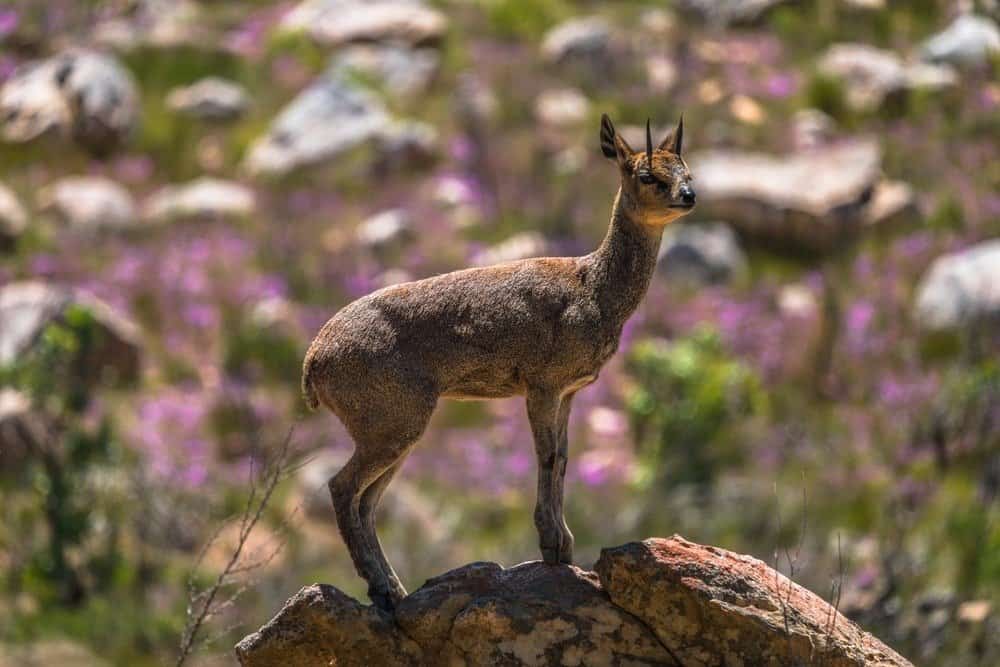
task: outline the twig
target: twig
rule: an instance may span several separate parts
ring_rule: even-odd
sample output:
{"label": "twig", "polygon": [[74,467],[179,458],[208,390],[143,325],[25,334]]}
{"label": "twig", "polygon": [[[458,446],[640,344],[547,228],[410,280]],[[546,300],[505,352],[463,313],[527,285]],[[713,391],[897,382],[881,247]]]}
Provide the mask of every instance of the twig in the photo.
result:
{"label": "twig", "polygon": [[[251,458],[249,493],[239,520],[239,529],[235,546],[226,565],[216,578],[212,585],[202,591],[196,591],[193,572],[189,582],[189,600],[187,610],[188,620],[183,631],[175,667],[182,667],[198,643],[198,637],[205,624],[222,611],[232,606],[250,585],[242,584],[225,599],[219,599],[221,591],[230,581],[233,576],[263,567],[273,560],[284,546],[283,540],[269,555],[250,564],[239,564],[250,535],[260,520],[278,484],[299,467],[291,458],[291,443],[294,426],[284,440],[281,448],[269,463],[261,468],[258,475],[254,475],[254,464]],[[199,554],[195,562],[194,571],[202,564],[208,551],[218,539],[223,529],[231,521],[225,521],[216,529]]]}

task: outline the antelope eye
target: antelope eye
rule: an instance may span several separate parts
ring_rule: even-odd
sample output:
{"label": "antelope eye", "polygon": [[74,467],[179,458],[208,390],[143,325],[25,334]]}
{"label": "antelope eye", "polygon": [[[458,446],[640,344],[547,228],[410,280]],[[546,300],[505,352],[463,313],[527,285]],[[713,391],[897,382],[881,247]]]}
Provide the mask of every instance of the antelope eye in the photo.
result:
{"label": "antelope eye", "polygon": [[652,184],[657,180],[649,172],[643,171],[639,171],[639,180],[644,184]]}

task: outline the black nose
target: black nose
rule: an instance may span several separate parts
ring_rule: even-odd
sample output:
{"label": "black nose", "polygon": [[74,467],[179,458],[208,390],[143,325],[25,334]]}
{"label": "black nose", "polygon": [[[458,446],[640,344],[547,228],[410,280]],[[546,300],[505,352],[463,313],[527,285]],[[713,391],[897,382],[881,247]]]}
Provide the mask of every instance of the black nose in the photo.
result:
{"label": "black nose", "polygon": [[679,194],[683,203],[690,205],[694,204],[696,200],[696,195],[693,189],[687,184],[682,184],[679,191]]}

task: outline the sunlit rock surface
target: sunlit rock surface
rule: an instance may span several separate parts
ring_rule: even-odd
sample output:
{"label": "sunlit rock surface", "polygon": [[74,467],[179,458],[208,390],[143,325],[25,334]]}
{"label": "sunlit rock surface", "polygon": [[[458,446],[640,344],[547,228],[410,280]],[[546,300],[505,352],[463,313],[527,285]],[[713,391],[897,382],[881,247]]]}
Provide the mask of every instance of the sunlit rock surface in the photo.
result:
{"label": "sunlit rock surface", "polygon": [[364,605],[329,585],[316,584],[303,588],[265,626],[236,645],[236,654],[243,667],[345,665],[611,665],[825,664],[840,667],[904,666],[910,663],[837,612],[821,598],[785,578],[757,559],[689,542],[676,535],[668,539],[651,539],[604,550],[593,573],[573,566],[528,562],[506,569],[495,563],[472,563],[432,579],[403,600],[392,614]]}
{"label": "sunlit rock surface", "polygon": [[331,71],[323,75],[295,98],[275,119],[266,135],[252,145],[245,165],[252,174],[280,176],[302,167],[316,165],[357,147],[374,138],[391,125],[392,119],[382,103],[375,95],[336,71]]}
{"label": "sunlit rock surface", "polygon": [[952,67],[919,62],[907,63],[896,53],[864,44],[842,43],[831,46],[821,57],[818,63],[818,71],[844,82],[848,102],[853,108],[861,110],[875,110],[890,96],[912,90],[939,90],[956,85],[959,79]]}
{"label": "sunlit rock surface", "polygon": [[357,41],[395,41],[413,45],[432,43],[441,39],[448,25],[447,18],[439,11],[414,0],[376,0],[372,2],[364,2],[357,0],[305,0],[286,15],[281,23],[284,30],[304,30],[316,41],[325,46],[334,46]]}
{"label": "sunlit rock surface", "polygon": [[930,330],[948,330],[989,321],[1000,325],[1000,238],[978,244],[960,252],[945,255],[935,260],[917,288],[916,305],[916,318],[923,327]]}
{"label": "sunlit rock surface", "polygon": [[48,134],[71,138],[92,153],[104,155],[116,149],[128,139],[138,123],[140,109],[137,89],[131,74],[112,56],[92,51],[72,49],[45,60],[25,64],[0,88],[0,115],[3,119],[2,136],[4,140],[17,143],[29,141]]}
{"label": "sunlit rock surface", "polygon": [[970,14],[963,14],[958,17],[944,30],[928,39],[922,47],[922,54],[925,59],[935,62],[946,62],[962,65],[974,65],[983,63],[994,54],[1000,53],[1000,29],[995,21],[987,17]]}
{"label": "sunlit rock surface", "polygon": [[168,94],[166,101],[167,107],[174,111],[202,120],[217,121],[235,120],[244,114],[249,106],[249,101],[245,89],[238,83],[217,77],[207,77],[187,86],[174,89]]}
{"label": "sunlit rock surface", "polygon": [[688,161],[692,170],[697,176],[699,203],[703,210],[729,222],[741,233],[785,247],[820,251],[829,250],[854,238],[863,229],[867,207],[881,176],[881,150],[876,140],[859,139],[827,145],[811,150],[782,155],[772,155],[725,150],[706,151],[691,156]]}
{"label": "sunlit rock surface", "polygon": [[74,230],[88,232],[103,230],[122,230],[133,226],[137,219],[136,207],[129,191],[116,181],[102,177],[88,176],[64,178],[41,190],[38,196],[38,205],[41,210],[52,212],[65,224]]}
{"label": "sunlit rock surface", "polygon": [[12,247],[17,238],[23,233],[27,226],[27,213],[14,192],[0,182],[0,251]]}
{"label": "sunlit rock surface", "polygon": [[182,185],[166,186],[155,193],[146,201],[143,210],[143,218],[155,222],[164,222],[172,220],[190,218],[240,218],[252,215],[256,209],[256,197],[250,188],[237,182],[205,177]]}
{"label": "sunlit rock surface", "polygon": [[73,307],[83,308],[92,315],[97,326],[96,336],[86,358],[79,364],[84,380],[95,385],[106,378],[110,381],[133,381],[139,374],[140,352],[137,326],[103,302],[76,289],[37,281],[11,282],[0,289],[0,367],[10,365],[30,352],[38,343],[41,335],[50,324],[65,322],[66,313]]}

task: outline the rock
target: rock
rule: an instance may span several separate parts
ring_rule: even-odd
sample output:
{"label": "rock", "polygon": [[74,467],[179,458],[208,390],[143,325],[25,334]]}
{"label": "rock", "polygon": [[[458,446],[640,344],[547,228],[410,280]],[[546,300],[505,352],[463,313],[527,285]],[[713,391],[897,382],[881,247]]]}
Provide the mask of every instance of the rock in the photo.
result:
{"label": "rock", "polygon": [[244,87],[235,82],[216,77],[207,77],[189,86],[176,88],[170,91],[165,102],[171,110],[203,120],[216,121],[227,121],[237,119],[245,113],[249,106],[249,100]]}
{"label": "rock", "polygon": [[559,88],[543,91],[537,98],[535,104],[535,116],[541,124],[559,127],[578,125],[586,120],[590,107],[589,100],[581,91],[575,88]]}
{"label": "rock", "polygon": [[309,585],[292,597],[271,621],[236,645],[236,655],[243,667],[346,665],[553,665],[771,665],[826,664],[834,667],[907,665],[911,664],[845,618],[814,594],[794,584],[755,559],[697,545],[676,536],[604,550],[596,574],[571,566],[528,562],[506,569],[494,563],[472,563],[435,578],[401,601],[392,615],[362,604],[329,585]]}
{"label": "rock", "polygon": [[0,250],[11,248],[27,227],[27,214],[13,191],[0,182]]}
{"label": "rock", "polygon": [[676,536],[669,539],[652,539],[603,550],[595,568],[611,601],[648,625],[680,664],[736,664],[781,665],[814,664],[867,667],[911,664],[835,610],[820,597],[784,577],[759,560],[713,547],[705,547]]}
{"label": "rock", "polygon": [[864,213],[864,224],[869,227],[886,228],[912,221],[918,217],[916,197],[912,187],[905,182],[884,180],[877,184]]}
{"label": "rock", "polygon": [[847,101],[852,108],[866,111],[878,108],[888,96],[916,89],[937,90],[953,86],[957,83],[957,75],[950,67],[930,65],[924,63],[906,64],[896,53],[863,44],[844,43],[831,46],[819,60],[818,69],[821,73],[842,81],[846,87]]}
{"label": "rock", "polygon": [[111,664],[97,655],[85,646],[74,641],[65,639],[39,639],[28,643],[0,644],[0,667],[50,667],[55,664],[64,667],[105,667]]}
{"label": "rock", "polygon": [[408,168],[425,166],[431,163],[437,158],[439,151],[439,135],[434,126],[423,121],[391,121],[375,134],[375,167],[377,171],[400,171]]}
{"label": "rock", "polygon": [[14,389],[0,388],[0,471],[19,471],[21,462],[27,459],[38,444],[44,442],[49,425],[45,416],[34,409],[28,396]]}
{"label": "rock", "polygon": [[923,328],[931,331],[954,330],[985,322],[1000,323],[1000,239],[992,239],[978,244],[962,251],[942,256],[935,260],[917,287],[916,306],[916,319]]}
{"label": "rock", "polygon": [[363,246],[377,251],[385,249],[390,246],[400,244],[413,238],[414,234],[412,220],[405,210],[399,208],[386,210],[374,215],[361,223],[357,231],[357,239]]}
{"label": "rock", "polygon": [[93,385],[105,381],[132,382],[139,376],[140,350],[137,326],[100,300],[72,288],[35,281],[9,283],[0,289],[0,367],[11,364],[28,354],[38,342],[40,336],[49,325],[63,322],[70,307],[83,308],[93,316],[97,331],[95,342],[87,357],[81,360],[80,368],[84,378]]}
{"label": "rock", "polygon": [[186,47],[211,50],[216,48],[220,41],[213,39],[206,29],[206,21],[200,6],[191,0],[137,0],[125,18],[117,17],[98,23],[94,31],[94,42],[121,51],[128,51],[144,47],[163,49]]}
{"label": "rock", "polygon": [[236,647],[237,658],[243,666],[332,665],[347,667],[366,667],[370,665],[419,665],[421,656],[420,647],[397,629],[389,615],[371,606],[365,606],[332,586],[315,584],[306,587],[288,601],[274,619],[255,633],[243,639]]}
{"label": "rock", "polygon": [[804,151],[814,149],[831,142],[836,129],[836,121],[829,115],[817,109],[810,109],[797,110],[792,116],[792,142],[796,151]]}
{"label": "rock", "polygon": [[331,69],[342,69],[378,81],[379,87],[391,95],[406,97],[417,95],[425,91],[437,73],[440,66],[440,57],[436,49],[430,48],[409,48],[394,44],[359,44],[346,47],[337,53],[331,60]]}
{"label": "rock", "polygon": [[545,256],[549,251],[548,243],[542,234],[532,231],[528,231],[515,234],[501,242],[486,249],[476,254],[473,259],[473,264],[477,266],[485,266],[534,257]]}
{"label": "rock", "polygon": [[177,219],[196,218],[243,218],[253,215],[256,210],[256,199],[253,190],[240,183],[207,177],[203,177],[183,185],[165,186],[153,194],[145,203],[143,210],[143,218],[153,222],[163,222]]}
{"label": "rock", "polygon": [[678,280],[696,285],[714,284],[728,282],[746,270],[746,258],[735,235],[729,226],[722,223],[693,223],[669,226],[661,245],[659,260],[659,270],[671,280]]}
{"label": "rock", "polygon": [[134,202],[128,190],[115,181],[103,177],[89,176],[64,178],[41,190],[38,196],[38,204],[41,210],[54,212],[63,222],[75,230],[90,232],[106,230],[114,231],[126,229],[134,225],[137,217]]}
{"label": "rock", "polygon": [[749,23],[758,19],[768,10],[786,1],[787,0],[682,0],[677,3],[682,9],[698,14],[706,21],[723,25]]}
{"label": "rock", "polygon": [[317,42],[325,46],[336,46],[351,42],[397,42],[412,45],[432,44],[441,40],[447,28],[448,22],[444,14],[419,2],[411,0],[376,0],[368,2],[360,0],[304,0],[284,17],[281,25],[283,29],[293,31],[304,30]]}
{"label": "rock", "polygon": [[688,159],[692,172],[697,176],[699,201],[704,211],[729,222],[742,234],[786,247],[826,252],[851,239],[862,229],[867,205],[880,178],[881,150],[874,139],[859,139],[780,156],[724,150],[707,151],[693,155]]}
{"label": "rock", "polygon": [[298,168],[316,165],[336,157],[359,146],[385,132],[392,123],[392,119],[376,96],[350,80],[342,72],[328,71],[299,95],[280,113],[265,136],[253,143],[246,161],[246,167],[252,174],[279,176],[287,174]]}
{"label": "rock", "polygon": [[922,47],[922,57],[931,62],[944,62],[959,65],[976,65],[986,62],[991,56],[1000,52],[1000,30],[995,21],[987,17],[970,14],[962,14],[956,18],[949,27],[927,40]]}
{"label": "rock", "polygon": [[21,143],[49,134],[72,138],[95,155],[104,155],[114,150],[128,139],[138,122],[139,108],[137,89],[131,76],[125,68],[111,56],[91,51],[74,49],[50,58],[22,66],[0,89],[0,115],[3,119],[2,137],[7,141]]}
{"label": "rock", "polygon": [[575,18],[562,23],[549,30],[543,38],[542,53],[546,60],[556,63],[563,63],[571,60],[592,63],[606,62],[611,50],[612,34],[610,26],[603,18],[592,16],[591,17]]}

